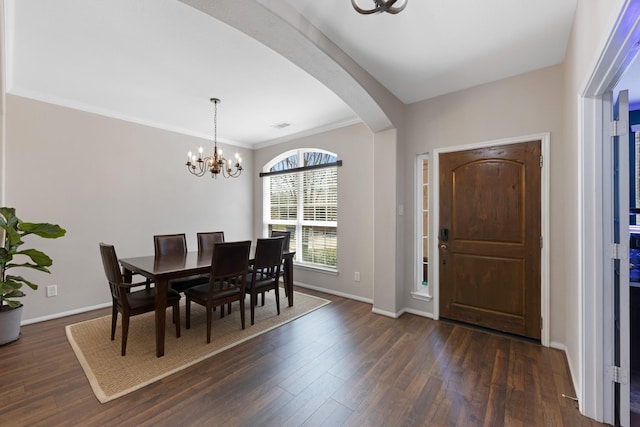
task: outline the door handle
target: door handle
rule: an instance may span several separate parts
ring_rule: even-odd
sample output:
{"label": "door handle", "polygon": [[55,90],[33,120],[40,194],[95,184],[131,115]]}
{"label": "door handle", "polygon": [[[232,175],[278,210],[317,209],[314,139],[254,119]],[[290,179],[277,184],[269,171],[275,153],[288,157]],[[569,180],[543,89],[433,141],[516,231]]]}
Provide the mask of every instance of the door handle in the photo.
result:
{"label": "door handle", "polygon": [[444,244],[440,244],[439,248],[443,251],[447,251],[448,247],[447,245],[443,243]]}

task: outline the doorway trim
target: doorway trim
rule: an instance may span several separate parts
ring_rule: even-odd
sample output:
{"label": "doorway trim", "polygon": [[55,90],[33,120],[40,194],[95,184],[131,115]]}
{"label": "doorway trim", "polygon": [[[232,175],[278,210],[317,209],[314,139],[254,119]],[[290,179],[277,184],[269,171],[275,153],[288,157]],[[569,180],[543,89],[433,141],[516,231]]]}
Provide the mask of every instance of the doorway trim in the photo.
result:
{"label": "doorway trim", "polygon": [[[550,321],[549,281],[550,274],[549,269],[550,254],[549,247],[550,226],[549,222],[550,214],[549,210],[550,160],[550,132],[542,133],[474,143],[464,145],[434,149],[429,180],[430,182],[438,182],[439,172],[440,154],[511,144],[515,144],[535,140],[541,140],[541,151],[543,159],[543,166],[541,172],[541,230],[543,241],[541,256],[541,312],[542,318],[541,345],[549,347],[550,333],[549,329]],[[439,262],[438,239],[430,239],[430,253],[434,260],[429,266],[429,273],[433,279],[433,312],[435,320],[439,318],[439,268]],[[438,184],[430,187],[430,206],[434,207],[430,211],[432,218],[430,235],[438,235],[432,231],[438,228],[439,220],[439,202],[440,192]]]}
{"label": "doorway trim", "polygon": [[614,400],[612,383],[607,378],[607,367],[614,365],[609,353],[613,337],[605,331],[613,331],[613,310],[611,293],[605,291],[606,275],[610,270],[610,257],[606,247],[605,224],[611,214],[604,206],[606,193],[604,189],[608,182],[602,148],[608,143],[610,136],[607,123],[611,120],[612,90],[637,53],[640,36],[640,3],[634,0],[625,0],[614,26],[587,82],[578,100],[579,196],[580,215],[578,220],[581,232],[578,238],[580,298],[579,310],[580,362],[579,381],[576,385],[580,410],[585,416],[608,423],[614,424]]}

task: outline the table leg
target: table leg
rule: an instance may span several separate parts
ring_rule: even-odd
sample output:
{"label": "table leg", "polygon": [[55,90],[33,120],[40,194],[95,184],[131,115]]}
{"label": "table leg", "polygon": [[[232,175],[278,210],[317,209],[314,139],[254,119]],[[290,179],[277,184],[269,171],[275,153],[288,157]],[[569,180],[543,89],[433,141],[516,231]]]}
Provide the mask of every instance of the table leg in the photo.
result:
{"label": "table leg", "polygon": [[290,307],[293,306],[293,259],[288,257],[284,259],[284,284],[287,291],[288,300],[288,304]]}
{"label": "table leg", "polygon": [[155,318],[156,340],[156,356],[160,357],[164,356],[165,332],[165,321],[167,302],[168,282],[165,278],[160,280],[156,280],[155,291],[156,289],[155,306]]}

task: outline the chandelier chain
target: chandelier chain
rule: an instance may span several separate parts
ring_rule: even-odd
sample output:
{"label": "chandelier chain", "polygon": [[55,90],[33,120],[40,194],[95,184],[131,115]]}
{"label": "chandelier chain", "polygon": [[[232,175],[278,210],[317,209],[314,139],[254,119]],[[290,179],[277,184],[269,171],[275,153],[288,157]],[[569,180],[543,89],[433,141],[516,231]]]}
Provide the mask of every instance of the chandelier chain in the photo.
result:
{"label": "chandelier chain", "polygon": [[214,144],[216,148],[217,146],[217,107],[219,100],[214,98],[212,98],[212,100],[214,103]]}

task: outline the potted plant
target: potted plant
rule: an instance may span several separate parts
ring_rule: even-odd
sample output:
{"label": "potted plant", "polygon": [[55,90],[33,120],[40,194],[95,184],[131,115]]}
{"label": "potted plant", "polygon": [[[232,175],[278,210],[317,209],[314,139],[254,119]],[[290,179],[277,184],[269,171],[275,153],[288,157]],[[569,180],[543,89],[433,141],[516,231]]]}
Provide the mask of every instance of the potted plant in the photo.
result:
{"label": "potted plant", "polygon": [[0,248],[0,345],[14,341],[19,338],[23,304],[18,299],[26,295],[22,290],[24,285],[36,291],[38,285],[18,275],[11,275],[6,272],[13,268],[28,268],[50,273],[49,268],[52,264],[51,258],[41,251],[34,249],[19,249],[24,243],[23,238],[31,234],[46,238],[57,238],[65,235],[66,231],[57,225],[46,223],[30,223],[21,221],[15,214],[15,208],[0,207],[0,226],[4,231],[4,237],[3,244]]}

